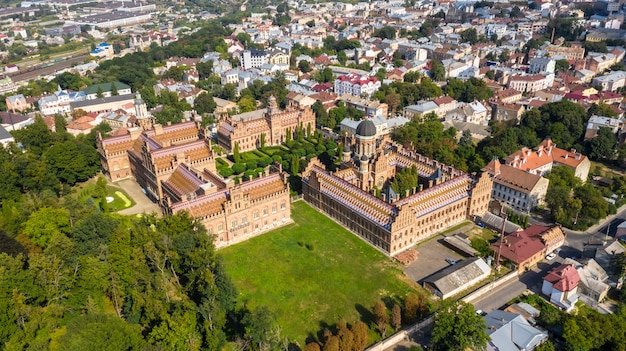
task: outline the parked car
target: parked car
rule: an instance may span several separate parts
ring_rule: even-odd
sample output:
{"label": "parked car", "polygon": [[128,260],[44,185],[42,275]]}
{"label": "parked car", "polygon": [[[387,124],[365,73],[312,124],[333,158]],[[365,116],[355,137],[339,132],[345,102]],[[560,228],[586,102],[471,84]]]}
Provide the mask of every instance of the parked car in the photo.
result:
{"label": "parked car", "polygon": [[545,258],[547,259],[545,260],[551,260],[555,258],[557,256],[556,253],[552,253],[548,254]]}
{"label": "parked car", "polygon": [[446,258],[445,261],[451,265],[453,265],[457,263],[454,259],[448,258]]}

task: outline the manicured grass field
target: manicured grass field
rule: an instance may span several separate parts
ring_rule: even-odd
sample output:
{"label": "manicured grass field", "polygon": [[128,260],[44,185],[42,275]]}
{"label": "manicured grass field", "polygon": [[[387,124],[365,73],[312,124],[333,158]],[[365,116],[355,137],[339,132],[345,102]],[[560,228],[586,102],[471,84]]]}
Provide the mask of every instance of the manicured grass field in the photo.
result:
{"label": "manicured grass field", "polygon": [[218,251],[223,256],[226,268],[239,290],[239,304],[245,304],[252,308],[266,304],[276,315],[284,333],[290,340],[304,346],[306,338],[310,335],[315,336],[326,325],[334,325],[341,317],[350,323],[360,319],[360,313],[365,309],[370,311],[375,302],[380,298],[395,297],[404,297],[407,292],[413,291],[414,284],[404,277],[397,263],[393,261],[302,201],[292,203],[292,217],[295,223],[262,235],[246,242]]}

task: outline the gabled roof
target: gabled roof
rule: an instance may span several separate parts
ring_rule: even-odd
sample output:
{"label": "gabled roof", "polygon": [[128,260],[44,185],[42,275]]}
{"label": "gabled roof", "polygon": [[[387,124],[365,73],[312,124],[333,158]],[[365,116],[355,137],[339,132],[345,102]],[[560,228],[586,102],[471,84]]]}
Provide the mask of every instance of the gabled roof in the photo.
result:
{"label": "gabled roof", "polygon": [[574,290],[578,285],[580,281],[580,277],[577,270],[573,265],[569,264],[564,264],[551,270],[543,279],[553,284],[553,288],[560,291],[565,292]]}
{"label": "gabled roof", "polygon": [[512,351],[531,350],[543,342],[548,337],[547,333],[533,327],[520,315],[509,312],[496,310],[483,317],[487,325],[487,332],[491,339],[488,345],[488,349],[502,351]]}
{"label": "gabled roof", "polygon": [[469,282],[484,275],[488,275],[491,270],[487,264],[480,258],[475,257],[463,260],[440,271],[424,279],[424,282],[428,282],[434,286],[444,295],[463,287]]}

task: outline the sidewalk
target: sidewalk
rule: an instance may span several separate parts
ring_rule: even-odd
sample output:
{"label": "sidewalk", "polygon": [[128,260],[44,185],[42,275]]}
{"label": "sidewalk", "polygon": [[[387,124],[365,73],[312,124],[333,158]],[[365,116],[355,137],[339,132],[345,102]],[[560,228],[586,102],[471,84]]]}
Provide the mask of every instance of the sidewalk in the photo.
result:
{"label": "sidewalk", "polygon": [[132,179],[126,179],[112,184],[113,186],[117,186],[121,188],[137,203],[133,206],[117,212],[123,215],[132,215],[148,213],[156,213],[159,217],[163,214],[158,205],[152,202],[144,193],[139,185]]}

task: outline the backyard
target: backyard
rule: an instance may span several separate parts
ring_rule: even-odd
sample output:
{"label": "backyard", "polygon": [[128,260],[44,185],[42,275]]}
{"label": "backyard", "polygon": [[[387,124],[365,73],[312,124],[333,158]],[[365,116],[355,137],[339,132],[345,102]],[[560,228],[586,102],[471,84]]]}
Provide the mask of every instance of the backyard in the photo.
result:
{"label": "backyard", "polygon": [[[276,314],[285,336],[291,341],[304,345],[307,338],[315,335],[326,326],[332,325],[342,318],[351,323],[362,318],[368,325],[372,307],[378,299],[392,298],[399,301],[408,293],[417,288],[415,283],[404,277],[399,265],[301,200],[292,204],[293,224],[219,251],[224,258],[226,269],[239,291],[238,303],[253,308],[264,304]],[[377,336],[370,332],[370,342]]]}

